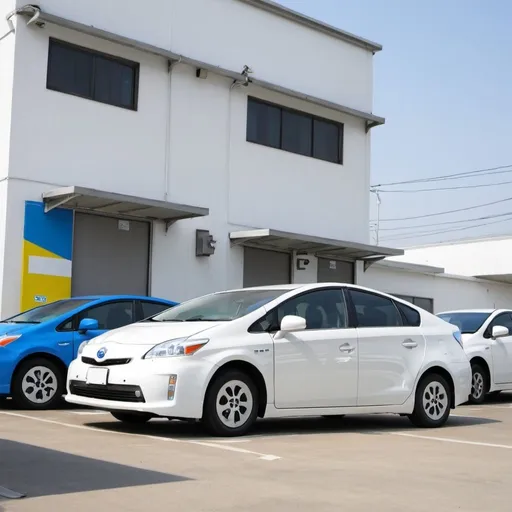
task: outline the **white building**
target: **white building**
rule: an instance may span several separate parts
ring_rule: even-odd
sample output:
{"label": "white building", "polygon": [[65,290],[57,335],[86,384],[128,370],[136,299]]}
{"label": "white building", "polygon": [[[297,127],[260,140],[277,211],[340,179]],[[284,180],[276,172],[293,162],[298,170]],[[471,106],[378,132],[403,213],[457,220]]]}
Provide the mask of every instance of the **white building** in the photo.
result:
{"label": "white building", "polygon": [[[89,0],[41,0],[36,8],[15,0],[3,0],[9,19],[0,41],[0,315],[4,316],[56,298],[93,293],[144,293],[179,300],[227,287],[290,281],[360,281],[370,261],[403,252],[374,246],[369,243],[370,129],[385,121],[372,113],[373,56],[381,46],[295,13],[268,0],[153,0],[140,9],[140,2]],[[212,239],[216,241],[214,254],[202,255]]]}
{"label": "white building", "polygon": [[443,269],[378,260],[403,254],[401,250],[377,247],[369,242],[370,130],[385,121],[372,113],[373,57],[381,46],[289,10],[268,0],[153,0],[143,3],[126,0],[41,0],[36,8],[18,0],[4,0],[5,34],[0,28],[0,317],[68,296],[98,293],[146,293],[179,301],[224,288],[281,282],[349,281],[403,295],[432,311],[471,303],[471,307],[512,301],[510,286],[476,279],[445,276]]}

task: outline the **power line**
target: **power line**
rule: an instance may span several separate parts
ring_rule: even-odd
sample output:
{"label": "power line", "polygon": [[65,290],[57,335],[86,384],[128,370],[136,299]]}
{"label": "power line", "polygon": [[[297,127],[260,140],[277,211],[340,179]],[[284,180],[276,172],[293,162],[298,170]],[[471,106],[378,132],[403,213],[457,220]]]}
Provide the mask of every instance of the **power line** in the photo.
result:
{"label": "power line", "polygon": [[401,240],[417,238],[436,235],[453,232],[476,228],[476,227],[480,227],[511,221],[512,217],[500,220],[476,225],[457,228],[447,230],[426,232],[422,232],[418,234],[404,236],[398,237],[392,237],[381,239],[386,241],[393,240]]}
{"label": "power line", "polygon": [[385,190],[379,189],[379,193],[408,193],[429,192],[433,191],[434,192],[451,190],[468,189],[478,188],[499,186],[503,185],[512,184],[512,181],[506,181],[504,182],[492,183],[486,184],[472,185],[468,185],[452,187],[446,187],[422,189],[410,190],[398,189],[400,190]]}
{"label": "power line", "polygon": [[400,221],[420,219],[449,214],[454,213],[471,210],[484,207],[502,203],[512,201],[512,197],[479,205],[474,205],[469,207],[458,209],[439,212],[435,213],[416,216],[398,218],[380,219],[380,222],[385,222]]}
{"label": "power line", "polygon": [[508,169],[512,166],[512,164],[507,165],[484,169],[460,173],[449,174],[426,178],[396,182],[386,183],[374,185],[370,188],[378,188],[386,186],[391,186],[407,184],[422,183],[434,181],[441,181],[453,179],[459,179],[473,177],[480,175],[498,174],[512,172],[512,169]]}
{"label": "power line", "polygon": [[493,215],[483,216],[470,219],[454,221],[450,221],[440,222],[429,224],[424,224],[413,226],[403,226],[391,228],[381,228],[380,231],[387,231],[408,230],[420,228],[430,227],[434,227],[446,225],[460,224],[463,223],[472,222],[491,219],[504,217],[512,214],[512,211],[507,213],[497,214]]}

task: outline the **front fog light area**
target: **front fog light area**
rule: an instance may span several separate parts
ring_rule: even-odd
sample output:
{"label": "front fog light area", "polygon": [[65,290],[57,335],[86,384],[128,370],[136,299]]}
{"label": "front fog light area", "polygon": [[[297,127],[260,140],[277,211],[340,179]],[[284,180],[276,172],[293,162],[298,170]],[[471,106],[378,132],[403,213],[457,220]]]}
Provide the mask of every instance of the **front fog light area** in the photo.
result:
{"label": "front fog light area", "polygon": [[168,390],[167,394],[168,396],[168,400],[173,400],[175,395],[177,376],[176,374],[173,374],[169,376],[168,386]]}

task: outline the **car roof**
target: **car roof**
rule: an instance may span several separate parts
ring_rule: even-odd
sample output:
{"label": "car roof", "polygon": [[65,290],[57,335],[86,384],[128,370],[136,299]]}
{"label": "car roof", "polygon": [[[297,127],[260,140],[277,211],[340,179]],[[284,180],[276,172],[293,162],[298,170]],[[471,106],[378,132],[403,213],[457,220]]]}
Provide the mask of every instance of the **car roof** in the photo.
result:
{"label": "car roof", "polygon": [[[480,313],[491,314],[496,311],[499,311],[495,309],[462,309],[460,310],[453,310],[445,311],[437,313],[438,315],[443,314],[466,313]],[[505,311],[509,311],[507,310],[502,310]]]}
{"label": "car roof", "polygon": [[113,300],[120,299],[143,300],[150,300],[163,302],[168,303],[175,303],[169,300],[150,296],[130,295],[90,295],[88,296],[79,296],[71,297],[71,299],[63,299],[66,300]]}

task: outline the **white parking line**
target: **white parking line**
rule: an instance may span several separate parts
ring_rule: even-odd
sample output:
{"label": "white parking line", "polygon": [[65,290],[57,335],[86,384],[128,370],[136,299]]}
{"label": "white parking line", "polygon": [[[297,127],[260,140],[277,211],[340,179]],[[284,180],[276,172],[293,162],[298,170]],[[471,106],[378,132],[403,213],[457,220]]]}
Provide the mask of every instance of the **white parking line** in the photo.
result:
{"label": "white parking line", "polygon": [[217,449],[257,456],[259,460],[272,461],[281,459],[281,457],[274,455],[261,453],[223,444],[210,442],[197,441],[164,437],[142,434],[103,430],[95,427],[91,427],[83,425],[76,425],[48,419],[38,418],[32,416],[4,411],[0,411],[0,414],[8,416],[21,418],[39,422],[57,425],[63,427],[89,431],[105,434],[121,435],[139,438],[145,438],[165,442],[169,442],[198,445]]}
{"label": "white parking line", "polygon": [[436,437],[418,435],[399,432],[393,432],[389,434],[391,435],[421,439],[426,440],[459,444],[463,444],[477,446],[508,449],[512,449],[512,445],[507,445],[479,442],[455,439]]}

